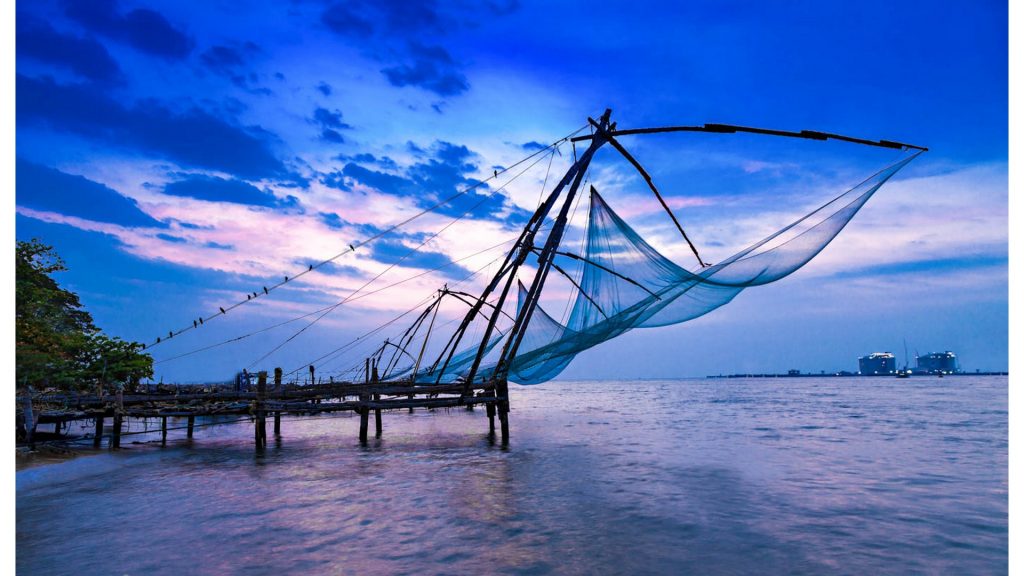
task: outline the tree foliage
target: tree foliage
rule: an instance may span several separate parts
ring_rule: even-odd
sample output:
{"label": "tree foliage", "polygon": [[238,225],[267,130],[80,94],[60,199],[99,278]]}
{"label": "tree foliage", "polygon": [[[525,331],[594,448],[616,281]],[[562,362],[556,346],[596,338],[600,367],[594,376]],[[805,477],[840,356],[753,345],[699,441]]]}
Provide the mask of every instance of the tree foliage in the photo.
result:
{"label": "tree foliage", "polygon": [[16,248],[16,366],[17,386],[56,387],[65,390],[95,390],[98,384],[122,382],[127,383],[152,375],[152,357],[141,352],[143,345],[103,335],[74,292],[63,289],[51,276],[67,269],[63,261],[51,247],[34,239],[28,242],[18,241]]}

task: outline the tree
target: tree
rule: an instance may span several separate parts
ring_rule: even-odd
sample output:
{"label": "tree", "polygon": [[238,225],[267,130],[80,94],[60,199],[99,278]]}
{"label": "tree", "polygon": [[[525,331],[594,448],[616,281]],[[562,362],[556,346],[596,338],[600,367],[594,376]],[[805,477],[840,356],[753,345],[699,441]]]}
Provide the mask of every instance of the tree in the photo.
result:
{"label": "tree", "polygon": [[79,389],[94,390],[97,383],[131,380],[152,375],[152,357],[141,352],[142,345],[103,335],[75,293],[61,288],[51,275],[68,269],[52,247],[34,239],[28,242],[18,241],[16,248],[16,386],[34,385],[38,387],[54,386],[66,390]]}

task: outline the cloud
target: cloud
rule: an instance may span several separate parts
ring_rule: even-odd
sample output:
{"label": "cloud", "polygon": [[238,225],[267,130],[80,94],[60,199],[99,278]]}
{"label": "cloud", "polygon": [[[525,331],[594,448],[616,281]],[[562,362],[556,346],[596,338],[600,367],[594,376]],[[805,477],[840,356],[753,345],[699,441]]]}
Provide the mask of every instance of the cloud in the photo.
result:
{"label": "cloud", "polygon": [[257,206],[270,207],[278,206],[280,202],[275,195],[265,190],[261,190],[246,182],[238,180],[199,175],[193,175],[185,179],[169,183],[164,188],[163,192],[168,195],[188,197],[215,202],[227,202]]}
{"label": "cloud", "polygon": [[325,96],[330,96],[332,92],[332,88],[331,85],[325,82],[321,82],[317,85],[316,89],[320,92]]}
{"label": "cloud", "polygon": [[101,82],[112,83],[122,81],[122,71],[103,45],[95,40],[57,33],[47,22],[26,13],[18,12],[16,27],[16,48],[18,57],[26,57],[66,69],[86,79]]}
{"label": "cloud", "polygon": [[321,15],[321,21],[332,31],[340,35],[366,38],[377,32],[399,35],[425,32],[441,32],[443,19],[438,12],[437,3],[431,0],[414,3],[384,0],[371,2],[369,1],[341,2],[330,5]]}
{"label": "cloud", "polygon": [[282,162],[271,153],[269,143],[276,138],[261,128],[236,126],[197,108],[174,112],[156,101],[145,100],[130,108],[110,98],[104,90],[85,84],[60,85],[48,78],[31,78],[18,74],[16,88],[16,112],[18,125],[39,124],[49,126],[52,130],[69,132],[116,147],[160,156],[188,166],[225,171],[245,178],[288,177]]}
{"label": "cloud", "polygon": [[449,53],[441,46],[425,46],[414,43],[409,46],[410,62],[380,70],[392,85],[397,87],[416,86],[445,97],[457,95],[469,90],[469,84],[465,76],[458,68]]}
{"label": "cloud", "polygon": [[321,127],[321,139],[331,142],[338,143],[344,143],[344,138],[339,131],[343,130],[349,130],[353,128],[350,125],[342,121],[342,113],[338,110],[331,111],[319,106],[314,112],[312,122]]}
{"label": "cloud", "polygon": [[214,71],[227,75],[233,74],[237,68],[243,67],[245,61],[240,52],[231,47],[218,45],[210,48],[203,53],[200,57],[201,61],[209,68]]}
{"label": "cloud", "polygon": [[61,214],[99,222],[105,222],[127,227],[167,227],[161,223],[139,208],[135,200],[127,197],[106,186],[80,176],[65,173],[58,170],[18,159],[16,163],[16,205],[30,209]]}
{"label": "cloud", "polygon": [[329,227],[335,229],[340,229],[347,224],[338,214],[331,212],[329,213],[320,213],[319,215],[322,222]]}
{"label": "cloud", "polygon": [[136,9],[124,14],[120,13],[116,0],[97,0],[81,1],[67,0],[65,4],[65,13],[73,20],[93,32],[127,44],[142,52],[170,59],[183,59],[192,51],[193,41],[182,31],[176,28],[159,13],[148,9]]}
{"label": "cloud", "polygon": [[342,3],[330,5],[321,15],[321,22],[330,30],[340,35],[362,38],[370,37],[374,30],[373,23],[368,19],[358,15],[351,5]]}
{"label": "cloud", "polygon": [[223,45],[215,45],[204,51],[200,58],[203,64],[214,73],[227,78],[236,86],[254,94],[268,95],[272,93],[268,88],[255,86],[261,81],[257,73],[246,70],[246,65],[249,59],[263,50],[253,42],[246,42],[239,48]]}
{"label": "cloud", "polygon": [[368,161],[377,161],[383,169],[377,170],[356,162],[346,163],[339,176],[336,172],[324,185],[345,186],[350,188],[352,183],[376,190],[388,195],[412,199],[419,207],[426,208],[469,188],[476,187],[435,210],[437,214],[449,216],[463,216],[474,219],[486,219],[502,221],[505,226],[515,227],[526,221],[530,214],[514,204],[503,194],[489,192],[489,187],[471,176],[478,171],[476,154],[465,146],[437,140],[428,151],[410,142],[410,149],[418,150],[423,159],[399,170],[383,163],[370,155],[363,157]]}
{"label": "cloud", "polygon": [[167,234],[159,233],[155,235],[158,238],[169,242],[180,243],[187,243],[188,241],[184,238]]}
{"label": "cloud", "polygon": [[[457,6],[446,3],[430,1],[412,3],[392,0],[374,2],[364,1],[337,3],[328,6],[321,15],[321,22],[330,30],[341,37],[356,43],[372,57],[386,64],[380,71],[394,87],[414,86],[444,97],[456,96],[469,90],[470,85],[460,65],[445,48],[437,44],[438,38],[469,23],[463,21],[465,12]],[[515,3],[488,3],[483,6],[482,17],[506,15],[515,8]],[[435,102],[430,107],[437,113],[443,112],[443,102]]]}
{"label": "cloud", "polygon": [[407,245],[400,240],[382,239],[371,244],[371,256],[379,262],[387,264],[400,264],[404,267],[426,269],[432,269],[446,267],[444,274],[452,278],[468,275],[469,271],[460,265],[452,263],[452,259],[445,254],[421,248],[413,252],[422,240],[418,240],[415,244]]}

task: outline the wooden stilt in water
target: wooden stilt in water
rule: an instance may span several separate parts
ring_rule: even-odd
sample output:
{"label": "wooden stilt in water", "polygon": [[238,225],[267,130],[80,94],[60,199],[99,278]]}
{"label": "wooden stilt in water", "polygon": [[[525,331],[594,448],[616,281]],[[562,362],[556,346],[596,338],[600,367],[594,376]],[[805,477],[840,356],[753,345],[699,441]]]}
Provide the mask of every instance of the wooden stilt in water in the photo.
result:
{"label": "wooden stilt in water", "polygon": [[[274,388],[275,392],[280,393],[282,390],[282,379],[283,371],[281,367],[276,367],[274,371]],[[281,431],[281,411],[274,411],[274,433],[275,437],[280,437]]]}
{"label": "wooden stilt in water", "polygon": [[496,411],[495,404],[492,402],[486,404],[486,409],[487,415],[489,422],[489,432],[492,436],[495,432],[495,417]]}
{"label": "wooden stilt in water", "polygon": [[36,424],[33,411],[32,399],[31,398],[32,390],[29,386],[27,396],[23,398],[23,408],[25,424],[26,440],[30,447],[34,449],[34,435]]}
{"label": "wooden stilt in water", "polygon": [[124,413],[123,394],[123,390],[119,385],[115,398],[116,401],[114,419],[114,426],[113,433],[110,444],[111,449],[120,449],[121,433]]}
{"label": "wooden stilt in water", "polygon": [[509,439],[509,433],[508,414],[509,410],[508,391],[507,379],[500,379],[495,388],[495,394],[499,397],[497,409],[501,428],[501,440],[503,444],[507,444]]}
{"label": "wooden stilt in water", "polygon": [[[377,438],[382,436],[382,412],[380,408],[376,408],[375,411],[375,430]],[[374,396],[374,400],[379,401],[381,396],[378,394]]]}
{"label": "wooden stilt in water", "polygon": [[120,447],[121,433],[123,417],[120,411],[114,413],[112,435],[110,443],[110,449],[119,449]]}
{"label": "wooden stilt in water", "polygon": [[[382,412],[380,408],[374,408],[375,422],[375,433],[376,437],[380,437],[382,434]],[[379,382],[379,378],[377,361],[375,359],[372,364],[371,381],[375,384]],[[372,397],[375,402],[380,400],[380,395],[375,393]]]}
{"label": "wooden stilt in water", "polygon": [[167,435],[167,416],[163,416],[161,419],[161,441],[162,445],[166,445]]}
{"label": "wooden stilt in water", "polygon": [[[363,443],[367,442],[368,436],[368,428],[369,408],[364,406],[360,408],[360,423],[359,440]],[[365,398],[365,394],[359,398],[363,401]]]}
{"label": "wooden stilt in water", "polygon": [[194,430],[195,416],[190,414],[187,419],[187,438],[192,440]]}
{"label": "wooden stilt in water", "polygon": [[257,449],[261,449],[266,447],[266,415],[264,407],[267,388],[267,375],[266,371],[260,371],[258,375],[257,392],[256,411],[255,440]]}
{"label": "wooden stilt in water", "polygon": [[95,421],[95,430],[93,442],[93,447],[98,449],[101,445],[101,442],[103,433],[104,419],[104,415],[101,413],[96,416]]}

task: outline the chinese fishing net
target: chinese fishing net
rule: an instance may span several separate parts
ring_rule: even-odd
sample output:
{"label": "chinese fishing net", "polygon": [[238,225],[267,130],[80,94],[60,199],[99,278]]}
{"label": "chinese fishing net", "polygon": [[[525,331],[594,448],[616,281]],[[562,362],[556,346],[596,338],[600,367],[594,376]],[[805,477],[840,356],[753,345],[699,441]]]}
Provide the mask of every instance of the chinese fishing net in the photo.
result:
{"label": "chinese fishing net", "polygon": [[[522,384],[537,384],[554,378],[581,352],[635,329],[683,323],[708,313],[731,301],[744,289],[777,281],[802,267],[830,243],[880,187],[921,152],[913,152],[797,220],[721,262],[692,273],[659,253],[618,216],[596,190],[592,190],[583,254],[575,255],[584,268],[567,321],[563,325],[538,306],[534,312],[508,374],[509,380]],[[456,353],[440,376],[435,373],[416,375],[417,382],[453,382],[465,377],[477,354],[479,342]],[[487,364],[503,339],[504,334],[493,337],[486,347],[485,363],[476,377],[483,380],[493,375],[494,363]],[[527,289],[519,284],[519,307],[523,305]],[[407,375],[407,370],[395,376]]]}

